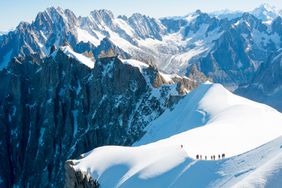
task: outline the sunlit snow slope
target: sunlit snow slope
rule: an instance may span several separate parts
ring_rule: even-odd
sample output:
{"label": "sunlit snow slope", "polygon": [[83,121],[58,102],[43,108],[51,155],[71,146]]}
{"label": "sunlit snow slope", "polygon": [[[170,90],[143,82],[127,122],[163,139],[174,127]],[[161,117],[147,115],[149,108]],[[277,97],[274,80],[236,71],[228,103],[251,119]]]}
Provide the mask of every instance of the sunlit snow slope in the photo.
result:
{"label": "sunlit snow slope", "polygon": [[[212,84],[206,83],[186,96],[173,109],[166,112],[147,127],[145,136],[132,147],[109,146],[98,148],[84,155],[83,159],[74,161],[74,168],[90,175],[100,183],[102,187],[221,187],[248,187],[267,186],[274,187],[281,183],[282,163],[282,115],[270,107],[237,96],[231,93],[218,84]],[[210,161],[210,155],[217,155],[226,153],[226,158],[222,160]],[[207,156],[207,160],[195,160],[196,154]]]}

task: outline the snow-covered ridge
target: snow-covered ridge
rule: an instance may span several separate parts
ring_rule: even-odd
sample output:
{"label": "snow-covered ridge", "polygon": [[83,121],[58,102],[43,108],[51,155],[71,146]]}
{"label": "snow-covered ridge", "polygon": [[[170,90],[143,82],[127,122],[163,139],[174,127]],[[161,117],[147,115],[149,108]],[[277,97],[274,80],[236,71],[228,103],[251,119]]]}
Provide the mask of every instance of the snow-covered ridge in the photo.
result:
{"label": "snow-covered ridge", "polygon": [[[211,156],[209,155],[225,153],[229,157],[237,155],[248,151],[274,139],[282,134],[282,115],[277,111],[265,105],[251,101],[233,94],[218,84],[211,84],[207,83],[202,85],[188,95],[176,105],[173,111],[168,110],[161,116],[146,128],[147,134],[139,141],[135,145],[141,145],[150,143],[175,136],[175,141],[187,143],[194,143],[192,144],[187,144],[187,151],[191,157],[201,154]],[[238,138],[246,144],[235,142]],[[254,129],[257,132],[254,134]]]}
{"label": "snow-covered ridge", "polygon": [[132,59],[128,59],[126,60],[122,60],[123,63],[128,64],[134,67],[137,67],[141,72],[144,68],[145,69],[149,67],[149,65],[140,61]]}
{"label": "snow-covered ridge", "polygon": [[115,187],[134,187],[138,188],[145,187],[169,187],[182,188],[184,185],[188,187],[211,187],[215,188],[220,187],[224,188],[237,187],[263,187],[267,185],[271,185],[278,188],[282,180],[276,177],[281,177],[282,161],[282,138],[280,137],[273,141],[251,151],[238,156],[223,160],[215,161],[194,160],[188,157],[186,152],[178,146],[174,147],[166,146],[168,147],[141,147],[135,148],[110,146],[97,149],[83,156],[84,158],[78,161],[74,161],[73,169],[87,173],[99,181],[100,185],[106,188]]}
{"label": "snow-covered ridge", "polygon": [[[282,152],[282,115],[270,107],[236,96],[217,84],[205,83],[189,94],[175,106],[173,110],[168,110],[148,126],[146,135],[132,147],[108,146],[98,148],[84,155],[82,159],[74,161],[73,169],[90,175],[104,187],[183,187],[183,185],[190,187],[230,187],[238,185],[260,186],[268,184],[267,178],[273,178],[282,171],[282,162],[281,158]],[[227,158],[223,160],[211,161],[211,155],[215,155],[218,160],[218,154],[225,153]],[[195,160],[196,154],[203,155],[204,160],[207,155],[207,161]],[[253,177],[260,177],[259,181]]]}
{"label": "snow-covered ridge", "polygon": [[[95,63],[93,58],[90,58],[82,54],[80,54],[76,52],[69,46],[62,46],[64,47],[60,47],[60,50],[64,53],[69,57],[76,59],[76,60],[92,69],[94,68]],[[52,54],[53,56],[57,53],[55,52],[56,53]]]}
{"label": "snow-covered ridge", "polygon": [[[143,72],[143,70],[148,68],[149,66],[149,65],[143,62],[133,59],[126,59],[128,60],[123,60],[122,59],[123,63],[128,64],[134,67],[136,67],[141,71],[139,72]],[[160,75],[164,80],[167,84],[172,84],[174,83],[173,78],[177,77],[181,77],[179,75],[175,74],[169,74],[159,71]]]}

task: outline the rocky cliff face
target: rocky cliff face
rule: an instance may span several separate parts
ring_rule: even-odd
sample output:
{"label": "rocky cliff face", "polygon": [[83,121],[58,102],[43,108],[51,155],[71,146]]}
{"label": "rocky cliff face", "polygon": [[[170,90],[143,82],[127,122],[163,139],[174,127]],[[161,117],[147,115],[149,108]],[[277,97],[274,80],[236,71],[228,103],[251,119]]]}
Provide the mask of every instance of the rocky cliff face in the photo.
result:
{"label": "rocky cliff face", "polygon": [[180,91],[177,86],[187,88],[183,94],[189,90],[188,86],[193,83],[193,87],[198,84],[190,80],[179,82],[166,80],[155,68],[149,66],[141,68],[136,67],[128,63],[124,63],[116,57],[108,57],[97,59],[93,70],[77,60],[67,55],[60,48],[51,55],[41,60],[40,55],[34,55],[23,58],[14,58],[7,69],[0,71],[1,82],[0,87],[0,120],[2,128],[0,135],[0,167],[1,187],[11,187],[15,186],[26,187],[62,187],[64,178],[64,163],[67,159],[76,157],[98,146],[115,144],[120,145],[130,145],[142,136],[144,127],[177,101]]}
{"label": "rocky cliff face", "polygon": [[100,186],[98,182],[99,181],[93,180],[93,178],[88,174],[86,174],[80,171],[77,171],[71,166],[74,165],[73,161],[67,161],[65,164],[65,183],[64,187],[67,188],[99,188]]}

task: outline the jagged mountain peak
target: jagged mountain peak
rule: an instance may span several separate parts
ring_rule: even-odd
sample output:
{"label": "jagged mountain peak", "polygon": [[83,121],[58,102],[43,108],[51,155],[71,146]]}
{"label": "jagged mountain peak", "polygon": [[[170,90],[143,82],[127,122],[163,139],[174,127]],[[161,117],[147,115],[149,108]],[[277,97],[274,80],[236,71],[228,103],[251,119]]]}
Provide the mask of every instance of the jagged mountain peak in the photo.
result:
{"label": "jagged mountain peak", "polygon": [[250,13],[247,12],[243,13],[241,17],[234,20],[237,20],[237,24],[235,25],[241,24],[239,23],[244,23],[245,25],[246,26],[251,29],[257,29],[262,30],[262,28],[266,29],[266,27],[257,17]]}
{"label": "jagged mountain peak", "polygon": [[246,21],[250,23],[259,23],[259,22],[258,18],[253,15],[249,13],[243,13],[242,17],[241,18],[241,19]]}
{"label": "jagged mountain peak", "polygon": [[43,18],[48,19],[52,21],[55,21],[61,17],[64,17],[65,15],[64,10],[60,7],[48,7],[47,9],[42,12],[39,12],[36,18],[36,20],[41,19]]}
{"label": "jagged mountain peak", "polygon": [[143,15],[139,13],[134,13],[128,18],[127,23],[128,23],[130,27],[134,29],[138,37],[139,37],[142,39],[150,38],[160,40],[162,40],[162,36],[165,32],[165,28],[164,27],[158,19],[152,18],[148,16]]}
{"label": "jagged mountain peak", "polygon": [[95,19],[102,20],[109,19],[113,19],[115,18],[113,12],[109,10],[105,9],[97,9],[99,10],[95,10],[91,11],[90,15]]}
{"label": "jagged mountain peak", "polygon": [[263,4],[261,5],[257,8],[252,11],[251,14],[255,15],[258,18],[265,22],[270,22],[281,14],[277,8],[273,6],[272,6],[269,4]]}
{"label": "jagged mountain peak", "polygon": [[17,27],[16,26],[16,31],[20,31],[26,29],[30,27],[30,23],[28,22],[22,21],[22,23],[21,21]]}
{"label": "jagged mountain peak", "polygon": [[199,9],[197,9],[197,10],[191,13],[186,15],[185,17],[187,17],[192,16],[196,18],[199,16],[205,16],[209,14],[205,12],[204,12]]}
{"label": "jagged mountain peak", "polygon": [[268,3],[264,3],[262,4],[257,8],[253,10],[258,10],[272,12],[278,12],[278,9],[274,6],[273,6]]}
{"label": "jagged mountain peak", "polygon": [[53,6],[49,7],[43,12],[46,12],[50,14],[55,14],[53,13],[62,14],[64,13],[64,9],[58,6],[59,7],[51,7]]}
{"label": "jagged mountain peak", "polygon": [[45,10],[46,11],[40,12],[39,12],[35,20],[35,23],[41,21],[46,22],[50,21],[54,23],[56,23],[60,21],[68,21],[77,19],[76,15],[70,10],[69,9],[65,9],[65,10],[60,7],[50,7]]}
{"label": "jagged mountain peak", "polygon": [[138,23],[143,24],[147,22],[147,23],[151,24],[155,24],[160,27],[161,27],[160,21],[159,20],[149,16],[139,13],[133,13],[127,20],[130,22],[140,22]]}
{"label": "jagged mountain peak", "polygon": [[134,13],[128,18],[134,19],[145,18],[149,18],[149,17],[143,14],[139,13]]}

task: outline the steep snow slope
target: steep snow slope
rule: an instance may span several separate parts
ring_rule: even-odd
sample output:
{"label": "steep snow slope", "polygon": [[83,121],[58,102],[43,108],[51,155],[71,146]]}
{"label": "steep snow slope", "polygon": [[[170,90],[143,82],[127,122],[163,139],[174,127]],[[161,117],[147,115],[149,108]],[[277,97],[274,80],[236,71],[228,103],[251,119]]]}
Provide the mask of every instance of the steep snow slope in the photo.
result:
{"label": "steep snow slope", "polygon": [[[77,171],[81,171],[90,175],[104,187],[216,187],[247,186],[265,185],[269,183],[268,179],[276,179],[277,173],[281,174],[282,164],[282,137],[282,115],[270,107],[236,96],[229,92],[220,85],[206,83],[188,95],[176,105],[172,111],[168,110],[148,127],[146,135],[132,147],[109,146],[98,148],[82,156],[82,160],[74,160],[73,168]],[[226,153],[227,160],[210,161],[210,155],[217,155]],[[208,157],[208,161],[194,160],[197,154]],[[260,177],[258,180],[253,177]]]}
{"label": "steep snow slope", "polygon": [[[180,101],[173,111],[168,110],[159,118],[153,122],[146,128],[147,134],[138,142],[134,145],[142,145],[157,141],[174,135],[180,133],[174,140],[184,145],[189,155],[193,157],[197,154],[209,155],[224,153],[230,157],[250,150],[272,140],[282,134],[282,115],[275,110],[265,105],[257,103],[235,95],[230,92],[218,84],[204,84]],[[240,137],[240,142],[237,141]]]}
{"label": "steep snow slope", "polygon": [[74,52],[72,48],[69,46],[66,46],[59,48],[68,56],[75,59],[79,62],[85,65],[90,68],[94,68],[94,64],[95,64],[93,59],[90,58],[85,56],[85,55]]}

